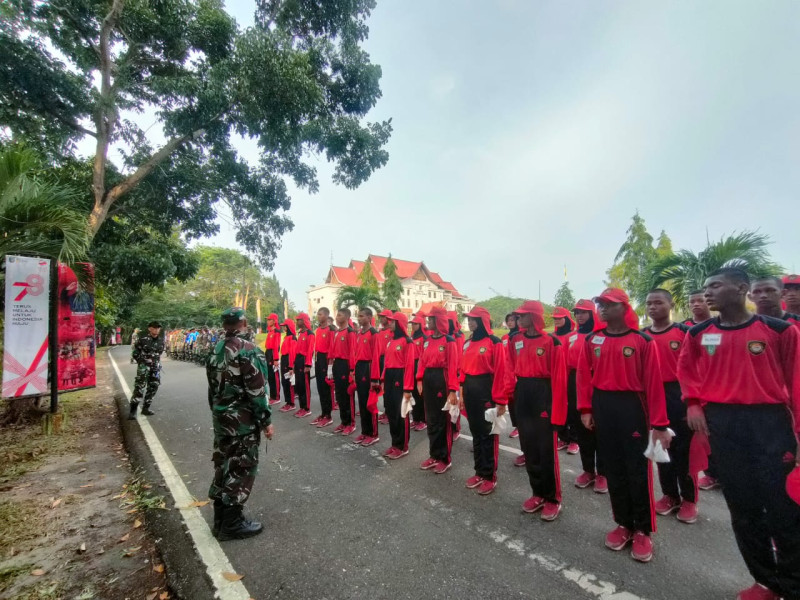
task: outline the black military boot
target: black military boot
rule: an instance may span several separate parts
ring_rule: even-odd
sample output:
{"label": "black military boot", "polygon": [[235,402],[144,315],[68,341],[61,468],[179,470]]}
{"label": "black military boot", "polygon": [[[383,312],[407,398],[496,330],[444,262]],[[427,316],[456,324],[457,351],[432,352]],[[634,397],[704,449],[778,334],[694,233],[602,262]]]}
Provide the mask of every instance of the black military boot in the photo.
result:
{"label": "black military boot", "polygon": [[263,528],[262,524],[256,521],[250,521],[245,518],[243,514],[243,508],[241,505],[225,506],[223,512],[223,518],[217,538],[220,541],[249,538],[262,532]]}
{"label": "black military boot", "polygon": [[135,420],[136,418],[139,402],[138,400],[134,400],[130,402],[130,410],[128,418],[130,420]]}
{"label": "black military boot", "polygon": [[218,537],[221,527],[223,519],[224,513],[224,505],[221,500],[214,500],[213,506],[214,510],[214,521],[213,525],[212,532],[215,538]]}
{"label": "black military boot", "polygon": [[145,402],[143,406],[142,415],[148,416],[152,416],[156,413],[151,409],[151,405],[149,402]]}

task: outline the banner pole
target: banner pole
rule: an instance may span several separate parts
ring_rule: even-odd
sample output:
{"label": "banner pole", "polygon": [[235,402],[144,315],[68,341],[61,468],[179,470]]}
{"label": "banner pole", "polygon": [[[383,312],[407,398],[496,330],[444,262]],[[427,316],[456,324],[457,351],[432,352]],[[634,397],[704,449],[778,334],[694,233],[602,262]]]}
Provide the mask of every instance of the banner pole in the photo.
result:
{"label": "banner pole", "polygon": [[51,258],[50,271],[49,308],[49,355],[50,361],[48,370],[50,381],[50,414],[56,414],[58,409],[58,262],[56,258]]}

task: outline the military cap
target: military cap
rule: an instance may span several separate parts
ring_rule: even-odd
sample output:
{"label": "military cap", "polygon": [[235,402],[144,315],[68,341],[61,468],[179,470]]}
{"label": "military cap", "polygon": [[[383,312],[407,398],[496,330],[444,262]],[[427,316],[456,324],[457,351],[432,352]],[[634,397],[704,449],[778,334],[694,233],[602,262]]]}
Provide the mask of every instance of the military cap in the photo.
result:
{"label": "military cap", "polygon": [[153,320],[155,321],[151,321],[148,325],[149,328],[160,328],[162,327],[160,323],[160,322]]}
{"label": "military cap", "polygon": [[231,307],[222,312],[222,321],[231,323],[229,322],[241,321],[245,319],[245,310],[241,307]]}

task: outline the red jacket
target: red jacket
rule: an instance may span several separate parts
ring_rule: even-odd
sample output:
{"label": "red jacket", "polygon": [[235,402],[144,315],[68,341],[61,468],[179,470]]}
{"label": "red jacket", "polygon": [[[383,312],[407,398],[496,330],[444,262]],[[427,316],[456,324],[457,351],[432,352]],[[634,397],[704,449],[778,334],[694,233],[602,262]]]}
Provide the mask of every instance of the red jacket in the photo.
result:
{"label": "red jacket", "polygon": [[350,371],[354,370],[355,366],[354,357],[354,352],[356,341],[356,335],[355,331],[352,327],[348,327],[338,331],[334,335],[330,350],[327,355],[329,364],[332,364],[335,359],[343,359],[348,360]]}
{"label": "red jacket", "polygon": [[327,354],[330,350],[335,334],[335,330],[329,325],[317,328],[315,332],[315,352]]}
{"label": "red jacket", "polygon": [[271,350],[273,360],[277,362],[280,357],[281,332],[279,327],[274,327],[267,333],[267,337],[265,343],[265,354]]}
{"label": "red jacket", "polygon": [[443,369],[448,391],[458,391],[457,364],[457,348],[454,339],[448,335],[440,334],[437,336],[431,336],[423,345],[423,351],[419,360],[416,377],[418,381],[423,380],[425,369]]}
{"label": "red jacket", "polygon": [[375,344],[375,356],[380,357],[385,355],[387,346],[392,339],[394,335],[393,331],[387,328],[387,329],[380,330],[377,334]]}
{"label": "red jacket", "polygon": [[655,343],[649,335],[633,329],[623,334],[609,334],[605,328],[589,334],[586,338],[577,373],[577,407],[581,413],[592,413],[592,394],[594,389],[609,391],[629,391],[643,393],[645,398],[644,407],[651,427],[665,428],[669,423],[666,412],[665,393],[661,375],[658,353]]}
{"label": "red jacket", "polygon": [[376,338],[378,333],[372,326],[364,331],[359,330],[356,335],[356,341],[352,350],[353,352],[350,364],[354,365],[358,362],[363,361],[372,361],[375,355]]}
{"label": "red jacket", "polygon": [[373,360],[371,366],[371,380],[385,382],[385,372],[390,369],[403,369],[403,388],[405,392],[411,392],[414,388],[415,375],[414,368],[415,354],[413,341],[405,335],[397,338],[392,338],[388,343],[385,350],[383,371],[381,373],[379,360]]}
{"label": "red jacket", "polygon": [[294,321],[288,318],[283,324],[289,328],[290,333],[283,338],[280,349],[280,353],[281,357],[287,357],[290,370],[293,367],[295,359],[296,341],[296,327]]}
{"label": "red jacket", "polygon": [[459,379],[462,384],[465,380],[467,375],[471,376],[492,374],[492,398],[496,404],[508,404],[508,396],[505,392],[507,364],[507,354],[502,341],[492,334],[477,341],[470,339],[465,342],[461,358]]}
{"label": "red jacket", "polygon": [[651,336],[655,342],[659,355],[659,362],[662,375],[662,379],[664,383],[678,381],[677,368],[682,342],[689,328],[683,324],[673,323],[666,330],[658,332],[653,331],[651,326],[644,329],[645,333]]}

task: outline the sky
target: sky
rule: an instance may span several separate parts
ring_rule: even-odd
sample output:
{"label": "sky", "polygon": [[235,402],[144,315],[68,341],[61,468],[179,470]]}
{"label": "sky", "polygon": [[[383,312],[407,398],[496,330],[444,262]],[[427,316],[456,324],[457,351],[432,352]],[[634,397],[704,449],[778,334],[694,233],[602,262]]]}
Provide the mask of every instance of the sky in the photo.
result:
{"label": "sky", "polygon": [[[394,132],[388,145],[389,163],[355,191],[332,184],[329,165],[320,162],[320,192],[313,195],[295,189],[290,214],[296,226],[283,239],[274,272],[296,306],[305,307],[308,286],[322,282],[331,263],[344,266],[371,253],[424,262],[476,301],[500,293],[535,299],[551,302],[566,273],[577,298],[597,295],[634,214],[638,209],[654,238],[664,229],[676,248],[700,250],[706,242],[743,229],[757,229],[773,238],[772,257],[794,273],[800,268],[800,243],[796,219],[800,179],[800,3],[793,0],[761,2],[731,0],[650,2],[539,0],[378,0],[365,49],[382,69],[382,98],[367,120],[392,119]],[[228,7],[243,27],[252,22],[252,2],[228,0]],[[232,228],[223,221],[212,244],[237,248]],[[256,147],[242,146],[243,154],[256,161]],[[340,228],[343,206],[353,226]],[[370,222],[373,228],[356,227],[355,219]]]}

